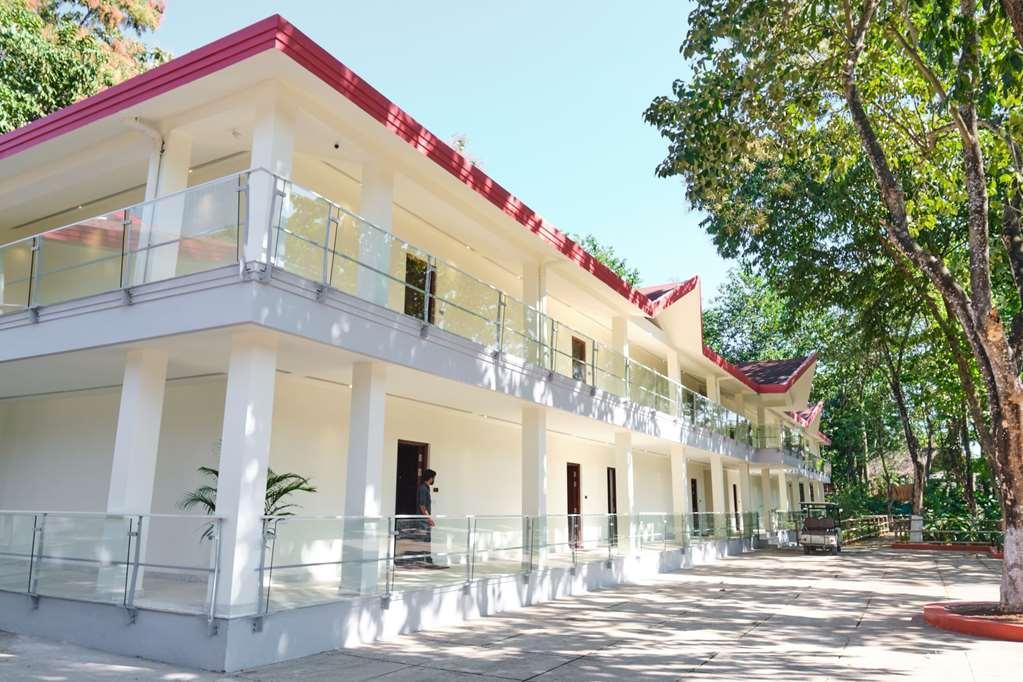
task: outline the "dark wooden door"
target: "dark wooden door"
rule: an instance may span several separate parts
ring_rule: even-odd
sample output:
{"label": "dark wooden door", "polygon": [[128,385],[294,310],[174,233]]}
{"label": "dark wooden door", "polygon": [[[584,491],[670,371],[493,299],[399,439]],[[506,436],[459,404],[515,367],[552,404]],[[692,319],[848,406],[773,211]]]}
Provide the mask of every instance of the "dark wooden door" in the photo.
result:
{"label": "dark wooden door", "polygon": [[429,447],[426,443],[399,441],[397,455],[395,507],[395,515],[417,515],[421,513],[416,507],[417,489],[423,473],[428,467]]}
{"label": "dark wooden door", "polygon": [[733,507],[735,530],[738,531],[741,529],[741,524],[739,502],[737,485],[733,483],[732,485]]}
{"label": "dark wooden door", "polygon": [[616,477],[616,469],[613,467],[607,467],[607,512],[609,515],[608,525],[609,535],[609,543],[613,546],[617,545],[617,502]]}
{"label": "dark wooden door", "polygon": [[581,526],[581,484],[580,465],[575,463],[567,463],[567,504],[569,540],[574,547],[579,545]]}

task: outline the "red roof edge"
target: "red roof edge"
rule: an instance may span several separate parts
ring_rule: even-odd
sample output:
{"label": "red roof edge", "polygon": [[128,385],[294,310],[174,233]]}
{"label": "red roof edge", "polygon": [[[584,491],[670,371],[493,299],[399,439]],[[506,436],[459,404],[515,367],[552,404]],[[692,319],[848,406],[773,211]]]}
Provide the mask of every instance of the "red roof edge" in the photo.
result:
{"label": "red roof edge", "polygon": [[424,155],[616,292],[649,316],[656,314],[654,303],[463,156],[432,133],[280,15],[275,14],[157,67],[8,133],[0,137],[0,159],[17,153],[200,78],[269,49],[277,49],[322,80]]}
{"label": "red roof edge", "polygon": [[823,410],[825,401],[821,400],[808,410],[798,411],[789,411],[788,414],[801,426],[805,428],[814,422]]}
{"label": "red roof edge", "polygon": [[831,445],[832,442],[830,438],[821,432],[819,431],[814,434],[823,444],[827,445]]}
{"label": "red roof edge", "polygon": [[739,380],[751,389],[760,393],[786,393],[817,359],[816,351],[810,354],[786,382],[774,384],[761,384],[756,382],[740,369],[718,354],[704,343],[703,352],[706,357]]}
{"label": "red roof edge", "polygon": [[[678,283],[668,292],[651,301],[651,309],[648,314],[652,317],[662,312],[694,290],[699,281],[699,276],[694,276],[686,280]],[[645,287],[644,290],[652,289],[661,287]]]}
{"label": "red roof edge", "polygon": [[414,148],[531,232],[539,237],[648,315],[653,315],[653,302],[515,196],[460,153],[435,135],[289,22],[283,19],[277,48],[333,88]]}

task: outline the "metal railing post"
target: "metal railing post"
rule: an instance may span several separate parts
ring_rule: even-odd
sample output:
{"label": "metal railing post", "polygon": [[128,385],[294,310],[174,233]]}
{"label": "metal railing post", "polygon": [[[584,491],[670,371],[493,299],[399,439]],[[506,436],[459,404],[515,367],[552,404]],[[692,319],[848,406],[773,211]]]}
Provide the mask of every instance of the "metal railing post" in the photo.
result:
{"label": "metal railing post", "polygon": [[[135,517],[128,517],[128,531],[130,559],[130,564],[126,566],[126,591],[124,599],[124,606],[129,609],[133,609],[141,554],[142,534],[142,514]],[[131,544],[134,539],[134,545],[133,549]]]}
{"label": "metal railing post", "polygon": [[551,328],[550,339],[549,354],[548,369],[552,372],[556,372],[556,355],[558,323],[552,319],[550,319],[550,330]]}
{"label": "metal railing post", "polygon": [[331,229],[334,227],[336,232],[336,227],[339,223],[336,217],[336,209],[332,204],[328,204],[327,209],[327,216],[325,224],[322,265],[322,276],[321,281],[324,286],[329,286],[332,278],[332,269],[333,263],[332,258],[333,252],[330,246]]}
{"label": "metal railing post", "polygon": [[262,521],[262,525],[260,534],[261,540],[259,563],[257,571],[258,577],[257,616],[262,615],[268,610],[269,594],[269,585],[264,590],[266,563],[266,546],[269,534],[268,529],[271,520],[264,518]]}
{"label": "metal railing post", "polygon": [[130,230],[130,222],[131,208],[126,208],[122,210],[122,227],[121,250],[121,256],[119,286],[122,288],[129,286],[126,275],[126,269],[128,246],[128,238]]}
{"label": "metal railing post", "polygon": [[427,259],[424,289],[424,305],[422,315],[422,319],[424,323],[429,324],[433,322],[430,315],[431,305],[431,298],[437,298],[431,294],[436,271],[435,260],[431,255]]}
{"label": "metal railing post", "polygon": [[475,548],[473,540],[473,535],[474,525],[472,516],[466,516],[466,584],[471,583],[473,576],[473,565]]}
{"label": "metal railing post", "polygon": [[213,565],[212,569],[211,582],[209,588],[208,623],[211,633],[214,625],[218,593],[221,558],[222,532],[223,518],[216,518],[214,522],[214,530],[212,560]]}
{"label": "metal railing post", "polygon": [[29,584],[29,594],[35,596],[38,594],[39,570],[42,561],[45,536],[45,530],[47,513],[38,514],[39,523],[34,526],[35,536],[33,557],[35,565],[35,569],[32,573]]}
{"label": "metal railing post", "polygon": [[[245,263],[245,248],[250,228],[251,213],[249,203],[252,171],[248,171],[239,175],[236,191],[237,195],[236,211],[236,255],[240,275],[244,273]],[[241,219],[244,214],[244,221]]]}
{"label": "metal railing post", "polygon": [[29,290],[27,303],[29,308],[33,308],[39,305],[37,300],[41,273],[42,255],[41,251],[42,243],[42,238],[38,236],[32,239],[30,265]]}
{"label": "metal railing post", "polygon": [[33,526],[31,540],[31,546],[29,558],[29,566],[26,590],[30,595],[33,591],[33,584],[35,564],[35,553],[39,524],[39,514],[33,514]]}
{"label": "metal railing post", "polygon": [[392,515],[388,519],[388,541],[387,554],[385,566],[385,595],[388,599],[393,591],[395,568],[396,542],[397,535],[396,520]]}
{"label": "metal railing post", "polygon": [[505,318],[506,314],[506,298],[504,292],[498,291],[498,305],[495,323],[496,327],[495,332],[496,351],[499,353],[504,353]]}

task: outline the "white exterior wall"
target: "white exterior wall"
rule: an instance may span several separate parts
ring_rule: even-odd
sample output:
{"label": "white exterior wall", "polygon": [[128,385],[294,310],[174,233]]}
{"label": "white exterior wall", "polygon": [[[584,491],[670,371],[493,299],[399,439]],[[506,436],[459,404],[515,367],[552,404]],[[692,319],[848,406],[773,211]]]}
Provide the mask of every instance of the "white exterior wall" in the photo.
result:
{"label": "white exterior wall", "polygon": [[[101,389],[51,396],[0,401],[0,509],[72,511],[101,511],[105,508],[120,389]],[[385,515],[393,512],[397,443],[399,439],[430,443],[430,467],[439,472],[433,510],[440,515],[519,514],[521,493],[520,430],[517,424],[467,415],[389,395],[386,414],[383,507]],[[317,494],[296,494],[292,500],[302,505],[299,514],[339,514],[343,512],[349,388],[278,373],[269,465],[278,472],[290,471],[309,477],[318,490]],[[169,381],[167,388],[152,509],[154,513],[180,513],[177,504],[183,493],[203,482],[196,470],[200,465],[216,466],[225,392],[224,377]],[[573,461],[581,466],[583,514],[606,513],[606,469],[615,465],[613,446],[550,432],[550,476],[548,510],[553,514],[566,513],[566,464]],[[665,512],[671,509],[669,458],[636,451],[637,512]]]}

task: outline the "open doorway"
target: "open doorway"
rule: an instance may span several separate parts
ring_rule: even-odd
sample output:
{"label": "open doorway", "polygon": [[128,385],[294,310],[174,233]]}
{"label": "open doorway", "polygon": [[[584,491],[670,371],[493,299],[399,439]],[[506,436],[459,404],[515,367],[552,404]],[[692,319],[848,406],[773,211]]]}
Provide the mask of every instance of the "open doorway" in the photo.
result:
{"label": "open doorway", "polygon": [[581,504],[580,465],[576,463],[567,463],[567,505],[569,540],[570,544],[575,547],[579,546],[581,526]]}
{"label": "open doorway", "polygon": [[608,521],[608,535],[609,543],[612,547],[617,545],[617,508],[616,469],[613,467],[607,467],[607,512],[609,516]]}
{"label": "open doorway", "polygon": [[395,508],[395,515],[417,515],[421,513],[416,507],[417,489],[423,473],[428,467],[429,459],[429,444],[423,443],[399,440],[397,454]]}
{"label": "open doorway", "polygon": [[410,566],[420,562],[429,563],[430,550],[423,536],[428,531],[423,520],[415,518],[399,518],[403,516],[418,516],[422,513],[417,507],[417,497],[418,487],[423,474],[428,467],[429,457],[429,445],[425,443],[399,440],[397,450],[395,501],[395,532],[395,550],[396,562],[404,566]]}

